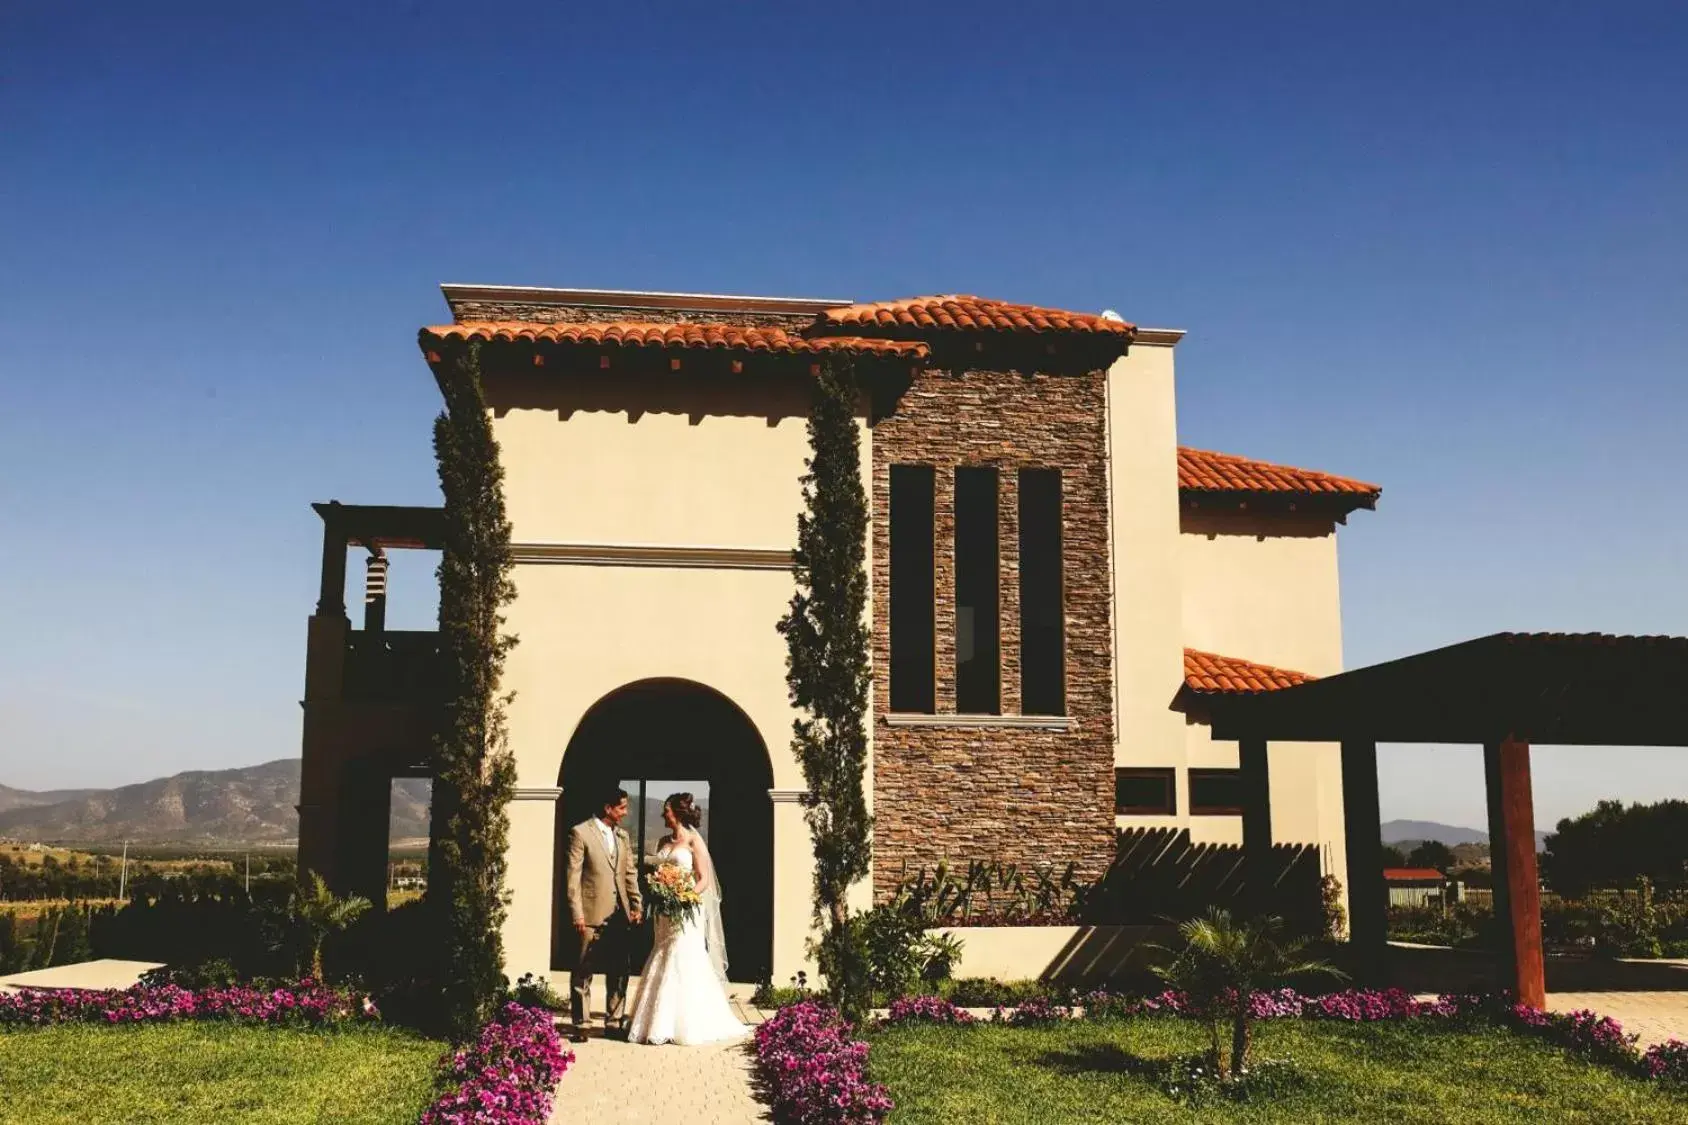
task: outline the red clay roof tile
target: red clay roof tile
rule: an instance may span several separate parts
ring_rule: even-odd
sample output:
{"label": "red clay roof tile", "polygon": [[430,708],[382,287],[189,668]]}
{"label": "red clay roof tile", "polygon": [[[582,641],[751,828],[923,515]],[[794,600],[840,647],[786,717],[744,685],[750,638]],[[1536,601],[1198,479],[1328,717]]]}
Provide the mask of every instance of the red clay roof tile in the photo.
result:
{"label": "red clay roof tile", "polygon": [[1226,694],[1256,694],[1278,690],[1311,681],[1317,677],[1303,673],[1193,649],[1184,648],[1185,683],[1189,691],[1201,695]]}
{"label": "red clay roof tile", "polygon": [[1178,451],[1178,479],[1181,492],[1267,493],[1338,497],[1355,500],[1362,506],[1372,506],[1382,491],[1378,485],[1312,470],[1289,467],[1233,455],[1181,447]]}
{"label": "red clay roof tile", "polygon": [[926,344],[916,341],[870,339],[853,336],[806,338],[776,327],[705,324],[583,323],[550,324],[520,321],[469,321],[421,329],[423,341],[451,339],[607,346],[726,350],[783,354],[814,354],[828,352],[921,358],[930,352]]}
{"label": "red clay roof tile", "polygon": [[1446,877],[1438,870],[1431,868],[1384,868],[1382,873],[1386,882],[1428,881],[1432,880],[1440,882],[1445,881]]}
{"label": "red clay roof tile", "polygon": [[930,330],[1029,332],[1035,333],[1068,332],[1131,336],[1136,328],[1123,321],[1096,315],[964,295],[937,295],[882,302],[858,304],[823,310],[818,320],[823,325]]}

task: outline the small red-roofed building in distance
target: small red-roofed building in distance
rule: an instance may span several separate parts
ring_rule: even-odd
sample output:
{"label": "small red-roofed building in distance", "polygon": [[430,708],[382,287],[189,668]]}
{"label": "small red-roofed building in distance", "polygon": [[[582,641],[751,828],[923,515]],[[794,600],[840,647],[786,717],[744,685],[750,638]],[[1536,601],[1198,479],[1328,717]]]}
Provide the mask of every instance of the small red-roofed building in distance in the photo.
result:
{"label": "small red-roofed building in distance", "polygon": [[[1143,889],[1177,887],[1230,903],[1245,837],[1256,855],[1243,882],[1280,914],[1316,917],[1322,876],[1346,880],[1341,757],[1334,743],[1275,742],[1257,752],[1215,737],[1211,711],[1343,672],[1337,533],[1354,512],[1376,508],[1380,488],[1363,480],[1180,443],[1173,362],[1183,331],[1140,327],[1117,314],[958,294],[875,301],[446,284],[450,318],[420,330],[418,377],[450,380],[473,348],[499,451],[514,563],[506,629],[518,639],[503,672],[517,798],[511,803],[504,947],[509,978],[567,967],[575,954],[566,891],[567,834],[619,786],[631,794],[630,844],[651,861],[665,796],[693,793],[720,877],[733,980],[787,979],[810,962],[812,857],[779,619],[789,605],[813,380],[822,365],[848,365],[860,385],[861,477],[869,502],[872,871],[858,905],[888,900],[907,877],[977,862],[1110,882],[1120,919],[1152,922],[1167,903]],[[385,893],[387,787],[395,775],[426,774],[439,703],[440,635],[387,627],[389,552],[443,547],[448,530],[441,508],[319,503],[325,533],[321,593],[309,626],[299,858],[342,892]],[[958,975],[1039,976],[1047,967],[1030,930],[1018,944],[968,937]],[[359,619],[346,611],[349,548],[366,566]],[[1148,868],[1190,861],[1191,879],[1149,878]]]}

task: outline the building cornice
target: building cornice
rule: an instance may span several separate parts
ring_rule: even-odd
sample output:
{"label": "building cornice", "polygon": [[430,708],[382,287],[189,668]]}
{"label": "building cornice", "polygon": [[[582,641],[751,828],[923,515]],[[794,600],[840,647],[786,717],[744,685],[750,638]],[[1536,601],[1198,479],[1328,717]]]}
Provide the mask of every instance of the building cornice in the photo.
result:
{"label": "building cornice", "polygon": [[1176,347],[1186,334],[1186,330],[1180,329],[1138,327],[1131,341],[1132,346]]}
{"label": "building cornice", "polygon": [[519,564],[579,565],[672,568],[789,571],[793,564],[793,553],[790,549],[716,546],[578,543],[516,543],[511,546],[512,559]]}
{"label": "building cornice", "polygon": [[454,309],[459,302],[500,303],[617,309],[661,309],[665,310],[817,315],[824,310],[850,305],[850,300],[667,292],[441,283],[442,294]]}

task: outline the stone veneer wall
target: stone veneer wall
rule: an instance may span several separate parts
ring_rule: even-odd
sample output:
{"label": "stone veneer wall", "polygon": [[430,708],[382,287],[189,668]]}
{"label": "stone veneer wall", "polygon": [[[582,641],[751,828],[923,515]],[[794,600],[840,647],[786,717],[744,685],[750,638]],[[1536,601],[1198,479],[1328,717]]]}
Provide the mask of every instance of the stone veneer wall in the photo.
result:
{"label": "stone veneer wall", "polygon": [[[873,440],[873,640],[875,675],[873,880],[876,898],[890,893],[902,877],[941,861],[999,860],[1027,865],[1076,863],[1084,877],[1099,877],[1112,859],[1114,843],[1113,780],[1114,751],[1104,372],[1051,376],[975,370],[961,374],[931,369],[919,375],[891,415],[876,423]],[[986,464],[1001,469],[999,501],[1002,712],[1012,716],[1020,711],[1017,468],[1054,468],[1062,470],[1066,701],[1072,725],[1066,732],[972,727],[906,727],[889,725],[889,469],[894,463],[936,466],[936,711],[955,712],[954,594],[954,467]]]}
{"label": "stone veneer wall", "polygon": [[600,323],[683,324],[728,325],[784,328],[794,332],[810,327],[816,321],[813,313],[772,313],[684,310],[641,307],[616,307],[485,301],[460,301],[451,305],[457,321],[504,320],[554,324]]}

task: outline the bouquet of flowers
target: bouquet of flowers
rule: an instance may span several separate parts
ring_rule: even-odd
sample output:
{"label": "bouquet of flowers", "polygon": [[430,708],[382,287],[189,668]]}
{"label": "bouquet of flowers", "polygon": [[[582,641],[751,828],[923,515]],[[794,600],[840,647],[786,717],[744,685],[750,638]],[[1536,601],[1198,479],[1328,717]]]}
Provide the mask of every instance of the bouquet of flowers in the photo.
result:
{"label": "bouquet of flowers", "polygon": [[702,898],[692,873],[671,862],[665,862],[658,866],[649,879],[648,909],[651,916],[669,918],[681,924],[692,917],[702,904]]}

